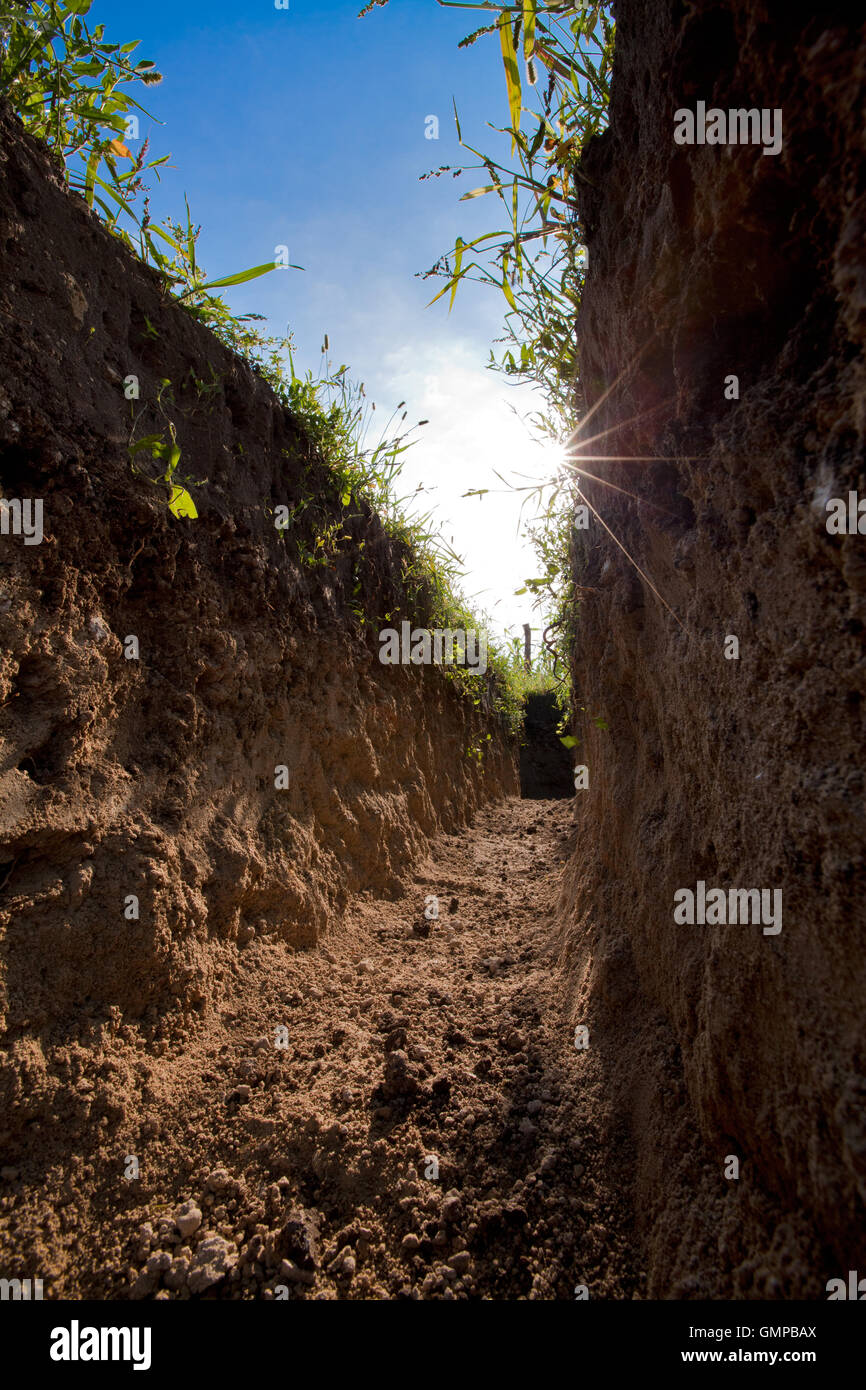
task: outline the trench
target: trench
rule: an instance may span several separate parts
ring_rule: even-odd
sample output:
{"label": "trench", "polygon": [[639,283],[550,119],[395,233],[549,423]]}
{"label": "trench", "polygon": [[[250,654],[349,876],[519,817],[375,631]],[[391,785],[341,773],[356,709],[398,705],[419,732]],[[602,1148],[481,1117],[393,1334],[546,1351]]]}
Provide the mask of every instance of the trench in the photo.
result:
{"label": "trench", "polygon": [[[62,184],[45,153],[0,103],[0,480],[5,494],[44,498],[45,544],[4,533],[0,555],[0,1272],[44,1281],[47,1297],[141,1299],[818,1299],[845,1272],[866,1268],[863,895],[866,577],[860,534],[828,527],[825,502],[863,494],[864,367],[863,31],[841,2],[801,19],[783,5],[620,0],[609,128],[584,149],[575,212],[590,255],[577,326],[581,379],[603,456],[581,492],[597,518],[573,540],[575,737],[588,778],[577,796],[548,701],[529,700],[526,747],[436,673],[379,664],[365,622],[408,610],[405,551],[367,504],[352,510],[297,421],[255,372],[189,317]],[[130,465],[122,380],[131,371],[152,403],[165,379],[175,383],[185,455],[208,476],[198,520],[184,529]],[[705,92],[724,109],[754,101],[785,113],[783,149],[675,145],[671,105]],[[779,934],[677,922],[671,903],[697,883],[784,893],[785,923]],[[188,382],[190,363],[210,365],[217,388],[205,406]],[[326,571],[308,561],[320,534],[347,541]],[[279,504],[301,519],[286,544],[270,520]]]}
{"label": "trench", "polygon": [[[499,1299],[630,1298],[642,1287],[629,1242],[628,1184],[622,1153],[613,1161],[603,1089],[592,1048],[578,1048],[558,968],[556,899],[563,866],[574,847],[574,799],[508,798],[479,812],[470,828],[435,838],[397,901],[362,893],[323,944],[303,951],[255,939],[243,949],[222,996],[183,1037],[151,1045],[134,1027],[89,1054],[87,1070],[102,1075],[131,1068],[143,1084],[135,1137],[55,1158],[37,1183],[16,1179],[16,1229],[55,1298]],[[118,1151],[134,1149],[135,1165],[118,1172]]]}

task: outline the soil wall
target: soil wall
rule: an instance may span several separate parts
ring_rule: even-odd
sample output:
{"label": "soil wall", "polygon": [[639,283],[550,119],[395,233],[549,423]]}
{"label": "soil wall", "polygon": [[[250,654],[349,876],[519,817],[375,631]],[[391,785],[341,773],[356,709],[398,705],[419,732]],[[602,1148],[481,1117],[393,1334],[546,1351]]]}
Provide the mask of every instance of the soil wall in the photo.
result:
{"label": "soil wall", "polygon": [[[577,627],[574,673],[587,724],[576,729],[591,788],[578,794],[578,848],[563,903],[575,1022],[591,1022],[622,1142],[635,1144],[635,1208],[650,1297],[824,1297],[825,1280],[863,1267],[866,1182],[864,770],[866,536],[827,532],[827,498],[865,497],[866,202],[862,97],[866,65],[862,17],[847,3],[822,4],[819,14],[788,3],[619,0],[611,124],[585,155],[579,213],[588,243],[588,274],[579,327],[582,377],[590,410],[581,435],[588,461],[583,493],[597,513],[576,535]],[[782,149],[774,155],[753,144],[676,144],[675,111],[756,107],[782,113]],[[717,887],[781,891],[781,931],[751,924],[677,924],[674,894]],[[739,1159],[739,1179],[725,1176],[728,1154]]]}
{"label": "soil wall", "polygon": [[[68,1083],[104,1035],[135,1025],[156,1038],[204,1017],[253,944],[267,937],[292,949],[314,945],[358,891],[400,896],[402,878],[433,832],[462,826],[481,802],[517,790],[516,747],[482,701],[479,708],[437,669],[381,665],[377,631],[419,613],[407,591],[408,554],[366,506],[341,505],[340,485],[266,383],[163,292],[160,284],[63,185],[44,152],[5,109],[0,112],[0,479],[11,522],[0,542],[0,1016],[0,1144],[7,1164],[34,1138],[48,1164],[54,1137],[61,1148],[118,1124],[137,1090],[134,1075],[90,1078],[80,1096]],[[168,490],[133,472],[128,451],[134,420],[136,438],[175,426],[181,457],[176,476],[194,480],[198,520],[176,518],[167,507]],[[14,533],[14,503],[42,503],[42,543]],[[294,514],[284,539],[273,524],[279,504]],[[143,453],[137,462],[156,476],[159,468]],[[125,399],[133,375],[139,399]]]}

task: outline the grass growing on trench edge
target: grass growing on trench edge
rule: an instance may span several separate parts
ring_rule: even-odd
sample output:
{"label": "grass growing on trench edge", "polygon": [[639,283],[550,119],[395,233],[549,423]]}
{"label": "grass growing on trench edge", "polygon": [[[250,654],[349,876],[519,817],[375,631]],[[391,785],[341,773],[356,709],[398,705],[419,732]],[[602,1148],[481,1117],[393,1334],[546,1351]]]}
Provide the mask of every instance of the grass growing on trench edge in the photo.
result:
{"label": "grass growing on trench edge", "polygon": [[[586,249],[575,205],[578,182],[589,182],[580,161],[587,144],[607,126],[616,32],[612,0],[436,0],[440,8],[484,13],[488,21],[461,40],[461,49],[488,37],[498,51],[505,80],[508,121],[503,127],[490,123],[488,128],[509,141],[511,167],[465,141],[456,106],[454,114],[458,143],[479,161],[464,167],[442,166],[422,176],[427,179],[479,170],[487,182],[461,195],[461,202],[492,196],[502,225],[467,242],[462,237],[421,276],[446,281],[432,302],[449,295],[449,309],[465,280],[488,285],[502,295],[506,306],[498,360],[491,349],[488,366],[513,382],[535,385],[543,395],[546,407],[530,417],[538,434],[572,451],[554,477],[540,485],[525,487],[500,479],[536,508],[526,531],[539,561],[539,574],[524,581],[542,615],[545,688],[553,688],[562,714],[561,733],[579,712],[571,687],[571,655],[575,649],[578,555],[571,523],[580,489],[579,425],[587,409],[580,377],[576,329],[586,272]],[[383,9],[391,0],[368,0],[361,16]],[[487,489],[472,489],[470,495],[482,496]]]}
{"label": "grass growing on trench edge", "polygon": [[[419,517],[397,488],[404,457],[416,425],[404,431],[405,410],[394,428],[400,405],[372,445],[369,441],[375,404],[367,400],[364,385],[351,382],[346,365],[333,370],[327,358],[318,376],[296,374],[292,336],[274,337],[261,332],[262,314],[235,315],[216,290],[243,283],[280,268],[303,269],[277,260],[211,280],[196,257],[199,234],[186,201],[183,221],[152,222],[145,173],[156,177],[169,155],[148,159],[149,137],[134,156],[125,141],[137,138],[138,114],[151,116],[130,89],[156,86],[163,79],[151,61],[132,59],[139,42],[107,43],[104,24],[90,30],[86,18],[93,0],[43,0],[43,4],[0,0],[0,88],[27,130],[48,148],[69,187],[78,192],[114,235],[162,278],[164,290],[267,382],[330,469],[342,508],[366,501],[377,511],[388,534],[407,548],[403,579],[408,599],[419,606],[429,627],[487,629],[487,622],[472,612],[460,589],[461,561],[434,528],[431,512]],[[162,397],[172,384],[164,380],[155,408],[168,430],[135,440],[135,412],[131,409],[130,458],[136,471],[167,490],[166,502],[175,516],[192,520],[198,515],[190,488],[203,485],[179,471],[183,448]],[[522,722],[525,676],[515,650],[491,641],[488,633],[488,675],[483,679],[451,666],[440,669],[473,704],[495,714],[514,733]],[[334,555],[344,524],[338,521],[301,552],[301,560],[313,568]],[[466,749],[467,757],[482,760],[486,738]],[[161,469],[155,479],[140,465],[145,455]],[[362,626],[368,619],[360,608],[352,610]],[[200,395],[217,387],[199,381]]]}

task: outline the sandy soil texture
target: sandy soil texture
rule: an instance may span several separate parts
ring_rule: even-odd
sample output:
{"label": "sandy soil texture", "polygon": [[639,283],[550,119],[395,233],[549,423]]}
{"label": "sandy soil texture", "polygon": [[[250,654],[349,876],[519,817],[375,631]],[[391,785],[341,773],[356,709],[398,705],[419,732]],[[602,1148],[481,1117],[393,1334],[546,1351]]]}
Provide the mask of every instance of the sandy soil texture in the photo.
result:
{"label": "sandy soil texture", "polygon": [[[558,880],[573,839],[573,802],[509,800],[481,811],[468,833],[439,837],[399,901],[359,898],[342,928],[320,947],[294,952],[285,942],[250,943],[219,1009],[208,1013],[188,1038],[136,1050],[135,1034],[88,1056],[88,1068],[126,1070],[143,1088],[128,1131],[81,1163],[31,1186],[5,1175],[2,1216],[30,1243],[30,1260],[51,1277],[48,1296],[136,1298],[573,1298],[580,1284],[594,1297],[629,1297],[641,1283],[627,1256],[628,1211],[594,1079],[592,1046],[579,1050],[558,989],[554,911]],[[138,1158],[140,1178],[127,1179],[128,1154]],[[85,1071],[76,1084],[80,1092],[92,1085]]]}

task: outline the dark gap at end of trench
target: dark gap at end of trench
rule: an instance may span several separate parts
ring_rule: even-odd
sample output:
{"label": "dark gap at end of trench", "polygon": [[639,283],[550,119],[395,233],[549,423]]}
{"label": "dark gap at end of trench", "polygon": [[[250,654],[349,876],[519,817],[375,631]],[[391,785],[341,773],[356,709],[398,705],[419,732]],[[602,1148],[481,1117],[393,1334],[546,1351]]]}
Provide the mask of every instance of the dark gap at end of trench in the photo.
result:
{"label": "dark gap at end of trench", "polygon": [[528,694],[519,761],[521,799],[565,799],[574,795],[572,762],[570,754],[560,740],[556,730],[561,717],[552,692]]}

